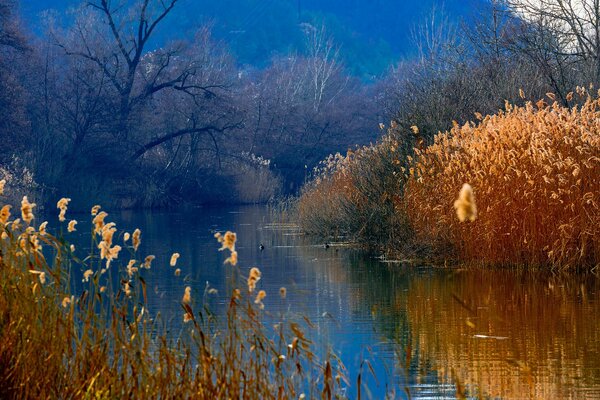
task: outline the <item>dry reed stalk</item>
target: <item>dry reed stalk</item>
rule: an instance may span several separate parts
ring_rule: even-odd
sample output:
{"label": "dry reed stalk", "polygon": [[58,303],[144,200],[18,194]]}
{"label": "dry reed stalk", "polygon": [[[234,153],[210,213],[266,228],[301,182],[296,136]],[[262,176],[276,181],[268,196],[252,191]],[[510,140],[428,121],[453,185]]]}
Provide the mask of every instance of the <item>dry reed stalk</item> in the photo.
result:
{"label": "dry reed stalk", "polygon": [[[506,110],[475,123],[454,126],[451,131],[437,135],[433,144],[421,151],[417,149],[413,164],[409,171],[405,200],[407,213],[419,239],[440,245],[446,243],[453,245],[462,259],[490,264],[535,265],[547,265],[563,268],[594,268],[600,264],[600,134],[600,100],[593,98],[580,89],[583,105],[567,108],[555,103],[549,106],[542,102],[535,105],[529,102],[523,108],[506,104]],[[454,212],[453,203],[464,183],[471,184],[477,200],[477,220],[461,224]]]}
{"label": "dry reed stalk", "polygon": [[[9,207],[2,207],[0,250],[0,398],[197,398],[288,399],[297,398],[304,392],[318,393],[325,389],[332,394],[339,393],[341,386],[330,379],[331,362],[318,362],[308,339],[310,324],[281,319],[276,338],[263,322],[265,291],[260,290],[257,297],[248,290],[232,289],[224,321],[216,320],[203,304],[195,300],[192,286],[186,286],[181,302],[184,325],[179,337],[166,334],[172,328],[158,316],[148,313],[146,283],[143,277],[145,269],[160,268],[153,256],[143,258],[137,251],[141,241],[141,230],[135,229],[130,245],[124,239],[124,248],[113,246],[113,237],[117,230],[115,223],[104,221],[108,215],[95,206],[92,212],[92,252],[83,261],[74,254],[75,250],[65,239],[53,236],[45,222],[36,229],[31,204],[25,198],[21,208],[27,224],[10,219]],[[229,232],[220,238],[224,249],[235,255],[236,234]],[[71,272],[81,267],[83,290],[74,293]],[[231,262],[232,283],[242,283],[240,267]],[[109,262],[111,270],[118,273],[120,284],[114,287],[107,273]],[[64,221],[69,199],[59,201],[59,218]],[[171,266],[175,265],[179,254],[175,253],[170,261]],[[252,269],[255,287],[260,276]],[[334,363],[335,373],[343,367]],[[120,253],[129,253],[127,257],[119,257]]]}

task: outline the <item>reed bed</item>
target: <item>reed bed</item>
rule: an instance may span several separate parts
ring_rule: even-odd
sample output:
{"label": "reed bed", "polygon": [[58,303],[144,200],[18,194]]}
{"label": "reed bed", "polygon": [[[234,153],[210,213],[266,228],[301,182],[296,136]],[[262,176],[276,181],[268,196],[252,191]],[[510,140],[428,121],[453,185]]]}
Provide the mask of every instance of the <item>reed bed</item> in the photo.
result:
{"label": "reed bed", "polygon": [[402,172],[406,141],[397,136],[397,126],[393,125],[388,130],[386,135],[376,144],[351,150],[344,156],[339,154],[333,155],[322,162],[314,171],[314,179],[306,185],[299,199],[297,208],[299,224],[307,233],[331,237],[344,237],[358,242],[370,248],[379,248],[383,245],[402,248],[408,244],[407,237],[410,233],[407,229],[406,217],[397,211],[402,198],[402,192],[404,180]]}
{"label": "reed bed", "polygon": [[[405,200],[406,211],[417,238],[437,246],[451,245],[461,259],[478,263],[527,266],[549,266],[559,268],[597,268],[600,263],[600,102],[580,87],[575,96],[581,98],[581,104],[568,108],[554,102],[549,106],[544,100],[534,104],[527,102],[522,108],[507,103],[504,111],[461,126],[455,125],[451,131],[437,135],[433,144],[423,150],[415,149],[415,157],[408,173]],[[455,201],[462,187],[460,198]]]}
{"label": "reed bed", "polygon": [[362,148],[343,156],[330,157],[305,189],[298,202],[299,223],[306,232],[328,235],[341,232],[365,244],[377,244],[386,252],[474,262],[479,264],[594,269],[600,265],[600,125],[600,100],[579,87],[577,93],[567,96],[573,107],[565,107],[554,101],[554,95],[547,94],[549,101],[527,102],[521,107],[506,103],[505,110],[486,117],[476,114],[477,120],[436,135],[428,147],[415,126],[403,136],[395,123],[377,144]]}
{"label": "reed bed", "polygon": [[[12,218],[10,206],[1,207],[0,270],[0,398],[241,398],[245,399],[332,398],[340,395],[344,385],[343,367],[333,355],[320,362],[312,350],[310,320],[282,317],[275,327],[266,327],[263,317],[266,311],[263,300],[267,294],[260,287],[261,274],[258,268],[246,270],[238,265],[235,234],[230,232],[216,236],[226,254],[231,281],[225,315],[221,318],[214,315],[203,300],[206,294],[182,283],[181,312],[176,318],[181,321],[179,335],[172,332],[178,325],[160,315],[151,315],[147,307],[148,295],[144,274],[147,268],[172,268],[176,277],[182,272],[177,266],[178,254],[174,253],[169,266],[153,265],[154,257],[137,252],[142,238],[140,229],[130,233],[119,231],[114,223],[105,221],[108,215],[97,206],[92,209],[91,252],[81,259],[79,250],[68,242],[68,236],[82,225],[67,219],[68,199],[61,199],[58,203],[61,236],[54,233],[46,223],[37,224],[34,215],[35,204],[23,198],[20,218]],[[286,297],[284,288],[268,295]]]}

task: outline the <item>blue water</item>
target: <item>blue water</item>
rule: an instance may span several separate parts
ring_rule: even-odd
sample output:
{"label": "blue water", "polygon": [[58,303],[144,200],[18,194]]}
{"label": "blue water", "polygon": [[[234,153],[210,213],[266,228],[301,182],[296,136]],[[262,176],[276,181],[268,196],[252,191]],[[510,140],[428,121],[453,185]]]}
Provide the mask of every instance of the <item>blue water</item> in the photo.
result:
{"label": "blue water", "polygon": [[[456,381],[472,393],[504,398],[568,396],[586,398],[600,398],[600,322],[598,279],[594,276],[559,278],[540,273],[439,268],[377,259],[343,244],[333,243],[329,248],[302,235],[295,226],[272,223],[267,209],[261,205],[222,208],[197,208],[173,212],[110,212],[105,222],[116,221],[120,234],[139,228],[143,231],[139,256],[156,255],[152,269],[142,271],[148,287],[148,312],[171,321],[176,333],[183,316],[180,302],[185,286],[191,286],[194,298],[202,298],[207,287],[216,288],[219,294],[211,296],[211,306],[218,315],[229,300],[231,267],[223,264],[228,252],[219,252],[214,232],[235,231],[238,236],[239,265],[242,273],[257,265],[263,273],[258,288],[266,290],[265,315],[267,325],[276,322],[282,312],[305,316],[316,326],[309,335],[315,342],[315,351],[323,357],[331,350],[338,355],[347,369],[348,387],[345,394],[350,398],[357,397],[356,378],[362,370],[363,398],[402,398],[456,398]],[[83,257],[89,244],[90,216],[70,215],[80,221],[77,233],[70,236]],[[181,254],[177,264],[182,274],[176,277],[169,261],[173,251]],[[286,300],[279,297],[279,287],[287,287]],[[122,251],[118,261],[127,264],[127,254]]]}

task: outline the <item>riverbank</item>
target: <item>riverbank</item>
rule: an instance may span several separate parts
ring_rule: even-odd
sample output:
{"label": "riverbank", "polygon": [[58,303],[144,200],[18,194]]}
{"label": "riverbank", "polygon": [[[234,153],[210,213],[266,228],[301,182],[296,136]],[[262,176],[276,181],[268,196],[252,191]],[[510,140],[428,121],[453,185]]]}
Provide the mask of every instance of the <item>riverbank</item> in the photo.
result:
{"label": "riverbank", "polygon": [[[486,265],[536,266],[560,269],[594,269],[600,265],[600,156],[600,101],[580,87],[578,93],[569,95],[570,107],[561,106],[549,95],[550,105],[544,101],[519,106],[507,104],[504,111],[485,117],[478,115],[475,121],[437,135],[432,143],[426,145],[416,126],[409,132],[402,132],[394,123],[377,144],[351,151],[345,156],[337,155],[325,160],[299,198],[298,211],[300,224],[307,233],[329,236],[345,235],[366,246],[397,255],[449,260]],[[467,202],[472,202],[473,210],[465,215],[459,192],[466,183],[473,189]]]}
{"label": "riverbank", "polygon": [[[312,397],[317,393],[325,398],[335,397],[344,385],[342,367],[333,357],[320,360],[313,352],[309,321],[282,316],[276,329],[264,324],[266,295],[285,301],[286,289],[266,292],[261,281],[268,279],[258,268],[248,268],[237,265],[236,236],[230,232],[213,239],[215,251],[219,245],[227,256],[227,265],[215,267],[228,269],[228,282],[223,315],[213,314],[211,298],[219,294],[213,287],[189,284],[190,266],[178,263],[179,253],[170,254],[168,265],[160,265],[162,254],[157,258],[141,245],[145,234],[137,229],[125,232],[117,227],[101,209],[94,208],[88,222],[71,220],[67,198],[58,203],[62,221],[57,228],[34,220],[35,205],[23,198],[20,215],[12,216],[9,207],[1,208],[2,235],[0,242],[0,398],[92,397],[97,398],[242,398],[247,399]],[[180,304],[175,315],[155,313],[152,298],[160,295],[148,284],[152,268],[167,269],[180,286],[179,297],[172,300]],[[91,253],[79,249],[70,240],[79,230],[91,229]]]}

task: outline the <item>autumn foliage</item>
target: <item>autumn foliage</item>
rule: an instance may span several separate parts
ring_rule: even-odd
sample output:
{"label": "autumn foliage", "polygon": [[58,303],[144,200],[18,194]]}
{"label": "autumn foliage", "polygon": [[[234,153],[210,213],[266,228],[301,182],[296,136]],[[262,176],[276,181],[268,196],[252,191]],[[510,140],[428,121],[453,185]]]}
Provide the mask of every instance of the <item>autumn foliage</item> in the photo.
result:
{"label": "autumn foliage", "polygon": [[[567,97],[574,107],[565,107],[556,102],[549,105],[544,101],[517,106],[509,104],[495,115],[483,117],[477,113],[477,121],[460,126],[456,122],[450,131],[438,134],[431,146],[417,146],[412,155],[396,154],[398,168],[389,168],[387,177],[368,178],[369,182],[382,182],[393,177],[398,183],[396,193],[381,192],[380,204],[392,198],[397,216],[396,223],[404,221],[413,232],[415,242],[427,245],[432,251],[443,249],[447,256],[456,256],[463,261],[499,265],[552,266],[562,268],[593,268],[600,263],[600,133],[600,102],[581,88]],[[370,168],[352,168],[353,160],[345,160],[343,171],[352,171],[346,181],[353,183],[364,179]],[[341,172],[334,172],[326,183],[330,199],[339,196],[331,182]],[[314,199],[318,184],[306,192],[299,203]],[[343,192],[356,193],[356,186],[345,184]],[[466,187],[473,192],[459,194]],[[393,223],[389,219],[372,223]],[[375,147],[382,148],[386,139]],[[553,94],[547,96],[553,101]]]}
{"label": "autumn foliage", "polygon": [[[595,266],[600,260],[600,122],[600,101],[589,97],[582,105],[569,108],[561,106],[556,102],[549,106],[542,102],[518,107],[507,104],[506,110],[485,118],[479,122],[454,127],[451,131],[437,136],[434,144],[422,151],[416,150],[416,160],[407,184],[406,209],[417,235],[425,240],[448,241],[456,248],[463,259],[500,264],[519,264],[550,265],[562,267]],[[475,221],[462,223],[456,216],[451,204],[466,181],[473,187],[479,215]],[[580,96],[587,95],[581,89]]]}

